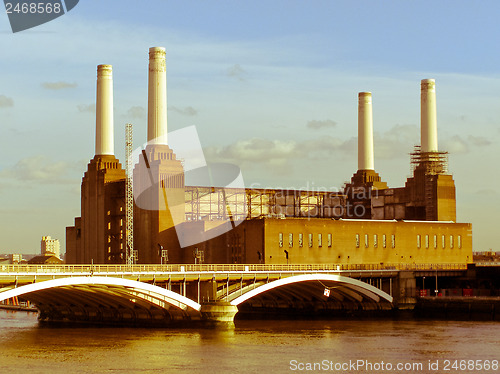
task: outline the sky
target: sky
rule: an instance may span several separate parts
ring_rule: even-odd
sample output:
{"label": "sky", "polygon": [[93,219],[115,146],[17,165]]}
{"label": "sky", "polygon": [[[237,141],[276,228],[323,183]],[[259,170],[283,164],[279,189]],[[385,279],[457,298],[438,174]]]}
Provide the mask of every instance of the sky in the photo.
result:
{"label": "sky", "polygon": [[357,169],[357,92],[371,91],[373,98],[375,169],[390,187],[402,187],[411,174],[409,154],[420,141],[420,79],[436,79],[439,150],[449,152],[449,169],[454,177],[457,195],[457,221],[473,223],[473,251],[500,250],[496,234],[499,227],[496,215],[500,208],[500,167],[500,29],[498,25],[500,1],[389,1],[255,0],[251,1],[81,0],[73,10],[49,23],[13,34],[6,13],[0,12],[0,222],[0,253],[40,253],[40,237],[48,235],[61,240],[61,252],[65,251],[65,230],[80,213],[80,183],[87,164],[94,154],[96,65],[113,64],[115,140],[115,154],[124,164],[124,134],[127,121],[134,124],[134,144],[137,148],[146,141],[148,48],[154,46],[166,47],[169,131],[196,126],[207,161],[239,164],[246,185],[262,188],[340,189]]}

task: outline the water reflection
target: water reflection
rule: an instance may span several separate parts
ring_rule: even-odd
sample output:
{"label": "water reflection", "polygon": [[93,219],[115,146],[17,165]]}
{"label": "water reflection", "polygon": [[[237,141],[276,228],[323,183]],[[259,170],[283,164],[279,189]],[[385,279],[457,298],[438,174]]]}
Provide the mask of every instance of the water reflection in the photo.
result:
{"label": "water reflection", "polygon": [[[335,362],[359,360],[394,362],[419,362],[426,363],[430,360],[460,359],[497,360],[497,352],[500,341],[500,324],[496,322],[417,321],[366,321],[276,321],[272,320],[256,321],[239,321],[231,328],[169,329],[71,327],[51,328],[38,326],[35,314],[0,311],[0,372],[19,373],[34,372],[55,374],[72,372],[85,373],[119,372],[128,373],[151,372],[216,373],[260,373],[266,372],[281,373],[290,372],[290,362],[321,362],[325,360]],[[424,370],[419,373],[433,372]]]}

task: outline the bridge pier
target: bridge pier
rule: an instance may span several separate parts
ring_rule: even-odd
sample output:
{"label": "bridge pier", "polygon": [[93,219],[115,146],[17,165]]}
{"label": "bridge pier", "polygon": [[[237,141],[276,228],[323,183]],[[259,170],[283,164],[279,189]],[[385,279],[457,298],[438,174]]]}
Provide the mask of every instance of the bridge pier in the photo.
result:
{"label": "bridge pier", "polygon": [[394,290],[394,304],[397,309],[404,310],[413,310],[417,302],[416,293],[416,277],[414,271],[400,271],[397,278],[395,279]]}
{"label": "bridge pier", "polygon": [[223,323],[234,323],[234,317],[238,311],[238,307],[228,302],[220,302],[207,302],[202,304],[200,312],[203,320],[208,322]]}

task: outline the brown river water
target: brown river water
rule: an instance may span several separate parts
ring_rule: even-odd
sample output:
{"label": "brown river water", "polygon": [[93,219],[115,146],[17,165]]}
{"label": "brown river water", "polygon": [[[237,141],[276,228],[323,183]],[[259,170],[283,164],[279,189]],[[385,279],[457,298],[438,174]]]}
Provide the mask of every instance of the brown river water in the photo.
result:
{"label": "brown river water", "polygon": [[379,320],[264,320],[236,321],[234,327],[166,329],[86,327],[47,327],[37,323],[37,314],[0,310],[0,373],[65,373],[274,373],[417,373],[500,373],[500,323],[484,321]]}

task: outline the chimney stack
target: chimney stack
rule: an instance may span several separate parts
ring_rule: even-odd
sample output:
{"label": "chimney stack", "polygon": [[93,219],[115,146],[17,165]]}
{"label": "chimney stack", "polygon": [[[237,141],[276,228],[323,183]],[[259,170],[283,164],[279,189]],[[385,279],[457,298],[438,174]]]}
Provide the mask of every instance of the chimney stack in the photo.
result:
{"label": "chimney stack", "polygon": [[359,99],[358,104],[358,170],[374,170],[374,158],[373,135],[372,97],[371,92],[361,92],[357,95]]}
{"label": "chimney stack", "polygon": [[421,152],[437,152],[438,150],[437,125],[436,104],[435,79],[423,79],[421,82]]}
{"label": "chimney stack", "polygon": [[95,155],[114,155],[114,143],[113,130],[114,126],[113,115],[113,90],[112,69],[112,65],[98,65],[97,70],[96,108],[96,134]]}
{"label": "chimney stack", "polygon": [[149,72],[148,95],[148,142],[151,144],[167,144],[167,108],[166,85],[166,67],[165,48],[161,47],[153,47],[149,49]]}

